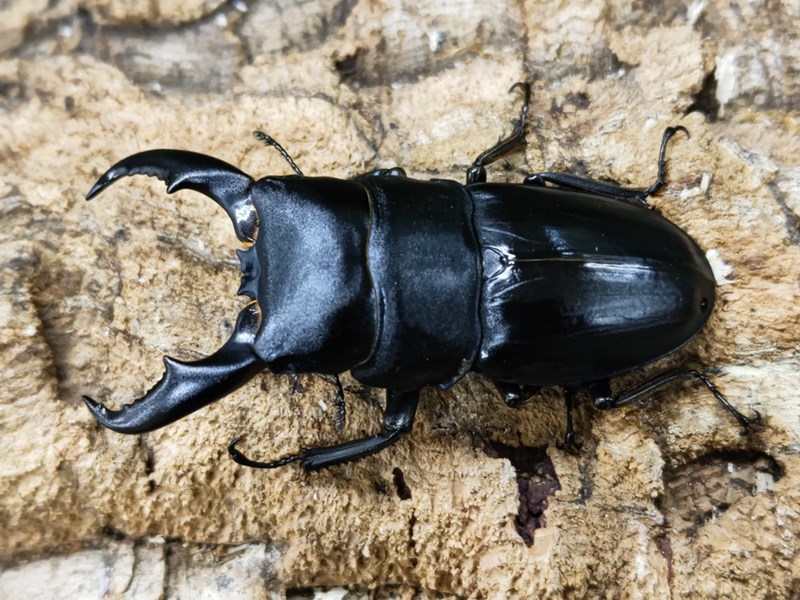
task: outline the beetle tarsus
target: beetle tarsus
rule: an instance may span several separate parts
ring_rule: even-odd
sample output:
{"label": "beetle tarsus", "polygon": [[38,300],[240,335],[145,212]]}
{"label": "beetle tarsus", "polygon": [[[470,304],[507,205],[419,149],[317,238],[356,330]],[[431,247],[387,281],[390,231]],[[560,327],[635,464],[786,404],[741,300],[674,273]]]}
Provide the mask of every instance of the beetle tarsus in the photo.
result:
{"label": "beetle tarsus", "polygon": [[486,182],[486,166],[515,151],[526,144],[525,132],[531,99],[531,85],[527,82],[517,82],[509,88],[509,93],[518,88],[523,91],[524,99],[519,118],[514,125],[514,129],[509,136],[500,140],[493,146],[482,153],[477,157],[467,171],[466,180],[467,184]]}
{"label": "beetle tarsus", "polygon": [[751,426],[760,423],[761,419],[761,413],[754,409],[755,417],[747,417],[732,405],[705,373],[695,370],[691,370],[688,374],[701,380],[728,412],[736,418],[746,431]]}
{"label": "beetle tarsus", "polygon": [[641,195],[635,199],[647,205],[646,198],[658,192],[665,182],[666,174],[666,151],[669,140],[679,131],[685,133],[688,139],[691,135],[686,127],[680,125],[672,127],[667,127],[663,134],[659,152],[657,177],[654,183],[648,188],[641,191]]}
{"label": "beetle tarsus", "polygon": [[336,388],[336,395],[337,415],[336,428],[340,430],[344,429],[346,422],[346,405],[343,387],[340,379],[338,375],[334,375],[333,377]]}

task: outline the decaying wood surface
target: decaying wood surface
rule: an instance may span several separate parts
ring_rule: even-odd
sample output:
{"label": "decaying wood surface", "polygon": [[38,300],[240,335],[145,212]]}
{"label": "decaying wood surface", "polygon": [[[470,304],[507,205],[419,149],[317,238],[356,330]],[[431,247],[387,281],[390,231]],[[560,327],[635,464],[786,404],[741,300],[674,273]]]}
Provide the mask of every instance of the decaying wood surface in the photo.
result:
{"label": "decaying wood surface", "polygon": [[[144,2],[58,0],[0,3],[0,343],[0,495],[0,597],[111,597],[280,597],[303,588],[349,586],[353,596],[376,589],[380,596],[714,598],[795,598],[800,596],[800,400],[798,371],[800,244],[800,86],[797,2],[614,3],[343,0]],[[226,399],[168,427],[142,436],[122,436],[99,428],[79,398],[87,392],[117,407],[146,391],[161,376],[163,354],[189,360],[208,354],[227,339],[240,306],[235,236],[221,209],[191,191],[168,196],[159,181],[128,178],[89,204],[82,198],[95,178],[117,159],[151,147],[186,148],[221,157],[255,176],[288,173],[284,159],[252,138],[252,129],[265,129],[285,146],[306,173],[347,177],[378,167],[403,166],[411,176],[462,179],[471,160],[510,128],[520,100],[507,89],[519,79],[534,82],[528,149],[489,170],[491,181],[518,181],[528,172],[559,169],[631,186],[650,184],[663,127],[681,123],[692,132],[670,146],[668,187],[652,203],[707,250],[719,281],[717,308],[707,328],[672,360],[626,376],[619,385],[640,380],[655,369],[684,362],[714,367],[715,379],[740,409],[764,414],[764,424],[746,435],[702,387],[677,385],[642,405],[602,414],[584,406],[577,415],[582,451],[574,456],[557,448],[565,425],[559,390],[545,390],[521,410],[509,410],[486,380],[471,374],[449,391],[424,390],[414,433],[394,448],[357,463],[306,476],[295,466],[268,472],[245,469],[228,460],[224,446],[242,433],[250,452],[266,458],[375,431],[380,423],[380,394],[344,377],[349,414],[346,429],[336,430],[332,385],[317,376],[283,377],[264,374]]]}

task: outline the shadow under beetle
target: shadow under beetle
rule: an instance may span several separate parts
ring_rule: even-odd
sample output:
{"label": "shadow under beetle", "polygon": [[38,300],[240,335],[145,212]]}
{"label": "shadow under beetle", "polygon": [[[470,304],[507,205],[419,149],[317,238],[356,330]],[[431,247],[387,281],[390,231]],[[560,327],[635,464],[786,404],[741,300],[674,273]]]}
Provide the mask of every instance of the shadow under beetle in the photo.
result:
{"label": "shadow under beetle", "polygon": [[[85,396],[87,406],[102,425],[122,433],[140,433],[162,427],[230,393],[265,368],[275,373],[315,372],[334,376],[348,370],[363,384],[387,389],[383,433],[333,446],[308,448],[272,462],[254,462],[229,445],[231,457],[246,466],[272,468],[296,461],[309,471],[365,457],[389,446],[411,430],[422,386],[450,387],[471,369],[492,380],[512,407],[544,385],[562,386],[567,404],[567,445],[574,446],[572,411],[576,390],[586,389],[599,409],[627,404],[679,379],[699,378],[744,427],[759,421],[737,411],[700,370],[669,370],[614,396],[608,379],[668,355],[689,341],[706,323],[715,301],[715,279],[701,249],[684,231],[648,207],[647,198],[663,187],[666,144],[683,126],[666,128],[661,143],[656,181],[647,189],[622,188],[565,174],[544,172],[526,177],[521,184],[486,183],[486,166],[524,145],[531,86],[517,83],[526,97],[513,133],[480,155],[468,169],[466,186],[450,180],[420,181],[406,177],[401,168],[375,170],[350,180],[304,176],[284,149],[268,135],[256,131],[257,138],[278,150],[297,174],[255,180],[233,166],[206,155],[177,150],[150,150],[125,158],[100,177],[86,197],[90,199],[121,177],[137,174],[153,175],[167,183],[167,193],[189,188],[209,196],[226,210],[245,249],[238,252],[243,273],[239,293],[253,300],[241,311],[230,339],[213,355],[191,363],[165,357],[166,374],[144,397],[115,412]],[[340,406],[343,410],[343,395],[337,378]]]}

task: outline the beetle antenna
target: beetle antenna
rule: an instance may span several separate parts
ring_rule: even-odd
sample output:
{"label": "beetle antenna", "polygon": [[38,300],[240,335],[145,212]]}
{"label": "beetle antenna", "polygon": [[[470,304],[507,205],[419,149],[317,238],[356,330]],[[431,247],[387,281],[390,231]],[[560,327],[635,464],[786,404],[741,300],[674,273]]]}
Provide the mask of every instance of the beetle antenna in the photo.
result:
{"label": "beetle antenna", "polygon": [[288,153],[276,140],[262,131],[257,130],[252,133],[257,139],[267,145],[276,149],[288,163],[294,172],[299,176],[303,176],[302,172]]}

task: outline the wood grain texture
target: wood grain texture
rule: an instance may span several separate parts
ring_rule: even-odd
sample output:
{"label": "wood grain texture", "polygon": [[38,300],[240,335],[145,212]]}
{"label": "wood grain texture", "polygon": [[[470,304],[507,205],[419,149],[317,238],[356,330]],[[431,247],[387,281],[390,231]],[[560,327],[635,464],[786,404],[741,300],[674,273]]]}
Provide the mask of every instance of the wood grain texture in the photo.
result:
{"label": "wood grain texture", "polygon": [[[243,597],[280,597],[309,586],[351,586],[351,592],[403,597],[675,598],[680,597],[791,598],[800,596],[800,394],[798,388],[800,237],[800,87],[797,3],[665,3],[401,1],[174,2],[64,2],[33,11],[26,2],[0,2],[0,417],[0,558],[0,596],[11,598],[55,578],[62,596],[80,582],[84,597],[165,597],[241,590]],[[85,392],[118,407],[150,388],[162,374],[162,354],[189,360],[208,354],[227,339],[240,307],[235,236],[222,210],[191,191],[167,196],[162,184],[145,178],[126,179],[89,204],[82,198],[97,176],[119,158],[153,147],[175,147],[216,155],[255,176],[289,173],[284,159],[252,138],[252,129],[264,129],[285,146],[305,173],[349,177],[374,168],[401,165],[412,176],[462,179],[471,159],[510,130],[520,99],[507,90],[518,79],[534,82],[527,150],[490,169],[490,181],[517,181],[535,170],[566,171],[627,185],[647,185],[655,175],[657,147],[664,127],[681,123],[692,132],[670,145],[668,185],[652,204],[694,237],[709,256],[719,279],[718,302],[708,327],[672,359],[619,379],[622,387],[662,367],[687,362],[715,367],[715,379],[740,410],[761,412],[765,423],[747,436],[702,387],[676,385],[645,404],[601,414],[583,405],[576,418],[583,449],[576,457],[558,449],[565,419],[559,391],[547,389],[520,410],[509,410],[488,382],[472,374],[448,392],[424,390],[413,435],[376,457],[308,476],[294,466],[267,473],[243,468],[227,459],[225,444],[242,433],[249,453],[265,458],[373,432],[380,426],[380,394],[344,377],[349,414],[346,429],[336,430],[333,385],[318,377],[260,376],[226,399],[158,432],[129,437],[99,429],[79,398]],[[500,457],[491,444],[545,449],[561,489],[550,497],[530,548],[516,531],[519,479],[547,480],[549,470]]]}

